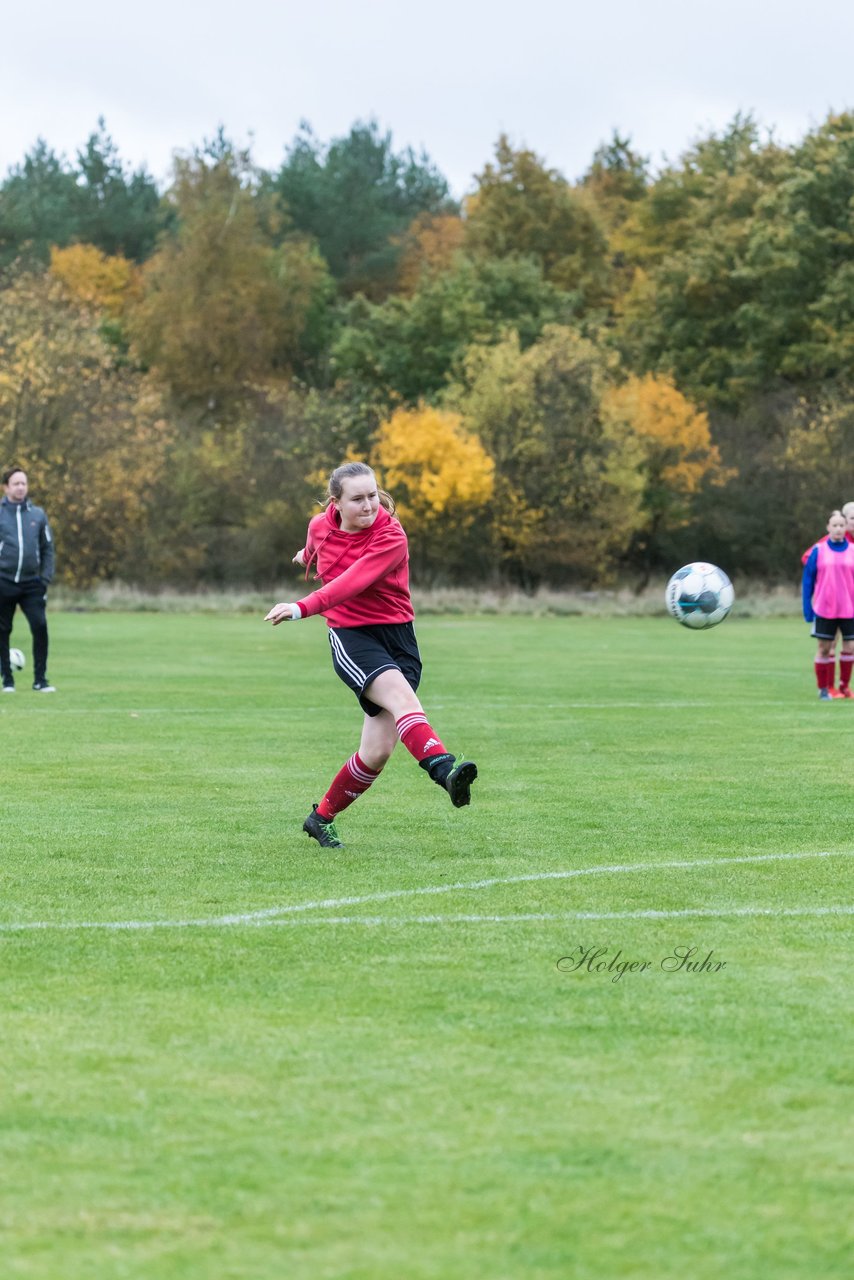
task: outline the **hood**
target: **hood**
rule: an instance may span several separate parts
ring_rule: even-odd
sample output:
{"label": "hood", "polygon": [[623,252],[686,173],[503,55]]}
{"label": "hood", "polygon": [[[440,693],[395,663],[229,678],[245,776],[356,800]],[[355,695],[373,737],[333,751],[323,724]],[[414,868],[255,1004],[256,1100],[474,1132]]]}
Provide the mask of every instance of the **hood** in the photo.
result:
{"label": "hood", "polygon": [[380,506],[373,524],[367,529],[358,533],[346,533],[341,530],[340,513],[331,502],[324,512],[318,514],[311,522],[311,533],[316,543],[305,566],[305,580],[309,580],[309,574],[312,566],[317,559],[321,547],[328,541],[341,548],[339,560],[347,548],[353,545],[351,539],[360,537],[370,540],[378,530],[387,528],[393,518],[384,507]]}

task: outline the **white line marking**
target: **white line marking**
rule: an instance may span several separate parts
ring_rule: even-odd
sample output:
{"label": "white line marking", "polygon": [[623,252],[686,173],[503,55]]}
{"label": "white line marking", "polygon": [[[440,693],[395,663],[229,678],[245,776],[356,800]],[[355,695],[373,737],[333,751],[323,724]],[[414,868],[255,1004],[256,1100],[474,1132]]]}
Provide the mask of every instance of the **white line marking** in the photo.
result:
{"label": "white line marking", "polygon": [[[617,698],[610,702],[578,701],[568,701],[526,704],[534,710],[608,710],[643,709],[705,709],[718,705],[708,700],[685,700],[652,701],[648,700],[629,702]],[[102,715],[113,715],[126,716],[132,712],[137,715],[166,714],[173,716],[177,714],[205,717],[221,716],[221,709],[175,705],[159,707],[146,705],[123,707],[71,707],[52,704],[65,715],[89,716]],[[512,716],[514,708],[511,702],[479,703],[477,709],[505,711]],[[311,704],[306,706],[295,706],[294,710],[303,713],[329,714],[329,707],[325,705]],[[758,706],[780,706],[779,699],[756,700],[751,705]],[[271,715],[278,714],[275,710],[262,706],[259,710],[269,710]],[[439,705],[431,701],[431,709],[441,709]],[[787,714],[792,709],[787,707]]]}
{"label": "white line marking", "polygon": [[[281,918],[304,913],[377,903],[397,899],[481,890],[497,886],[570,879],[598,875],[615,875],[664,870],[692,870],[696,868],[762,864],[798,860],[854,857],[854,851],[817,851],[664,861],[656,863],[606,865],[430,886],[394,889],[363,895],[324,899],[217,917],[179,920],[123,921],[65,921],[0,922],[0,932],[97,930],[112,931],[134,931],[162,929],[211,928],[270,923],[288,923]],[[554,916],[555,919],[596,919],[677,918],[680,913],[649,910],[638,913],[591,913]],[[786,908],[708,909],[712,915],[727,914],[786,914]],[[470,917],[474,920],[549,919],[545,914],[527,917]],[[342,917],[337,920],[343,924],[364,917]],[[808,908],[792,908],[792,913],[803,914]],[[831,909],[846,914],[851,909],[842,907]],[[335,922],[334,918],[324,917],[316,922]],[[816,913],[825,914],[825,908],[814,908]],[[692,914],[701,914],[704,908]],[[452,918],[434,917],[438,920]]]}
{"label": "white line marking", "polygon": [[409,917],[368,916],[316,917],[289,917],[254,922],[255,927],[309,925],[325,925],[406,926],[410,925],[503,924],[535,922],[565,922],[620,921],[654,919],[753,917],[802,917],[807,916],[854,915],[854,905],[810,906],[786,908],[734,907],[664,910],[647,909],[625,912],[536,913],[505,915],[429,915]]}

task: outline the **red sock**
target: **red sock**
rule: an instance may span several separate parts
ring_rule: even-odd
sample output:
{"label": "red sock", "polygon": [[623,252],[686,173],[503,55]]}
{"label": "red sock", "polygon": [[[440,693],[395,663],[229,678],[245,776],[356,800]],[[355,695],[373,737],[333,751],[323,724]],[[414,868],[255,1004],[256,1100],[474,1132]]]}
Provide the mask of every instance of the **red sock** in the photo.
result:
{"label": "red sock", "polygon": [[396,725],[398,736],[403,745],[418,762],[436,754],[447,754],[447,749],[428,722],[423,712],[405,714],[397,720]]}
{"label": "red sock", "polygon": [[830,688],[832,684],[835,662],[834,658],[828,658],[816,657],[814,664],[818,690]]}
{"label": "red sock", "polygon": [[854,667],[854,654],[846,653],[842,652],[839,657],[839,668],[840,674],[839,679],[840,687],[848,687],[850,683],[852,671],[852,667]]}
{"label": "red sock", "polygon": [[327,792],[317,807],[318,815],[328,822],[350,805],[371,786],[378,776],[380,771],[373,771],[366,766],[357,752],[351,757],[334,778]]}

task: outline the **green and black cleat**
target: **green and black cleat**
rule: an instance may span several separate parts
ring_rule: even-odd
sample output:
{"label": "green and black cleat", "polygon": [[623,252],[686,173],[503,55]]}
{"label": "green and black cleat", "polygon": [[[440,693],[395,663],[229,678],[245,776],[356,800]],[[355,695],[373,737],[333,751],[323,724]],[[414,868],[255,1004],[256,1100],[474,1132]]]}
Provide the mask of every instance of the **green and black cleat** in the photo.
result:
{"label": "green and black cleat", "polygon": [[339,837],[333,820],[325,820],[317,814],[317,805],[313,804],[311,813],[306,819],[303,825],[303,829],[309,837],[316,839],[323,848],[343,848],[344,846]]}
{"label": "green and black cleat", "polygon": [[451,754],[443,754],[423,760],[420,764],[429,772],[431,779],[447,791],[454,807],[463,807],[470,804],[471,796],[470,791],[471,785],[478,775],[476,763],[459,757],[455,760]]}

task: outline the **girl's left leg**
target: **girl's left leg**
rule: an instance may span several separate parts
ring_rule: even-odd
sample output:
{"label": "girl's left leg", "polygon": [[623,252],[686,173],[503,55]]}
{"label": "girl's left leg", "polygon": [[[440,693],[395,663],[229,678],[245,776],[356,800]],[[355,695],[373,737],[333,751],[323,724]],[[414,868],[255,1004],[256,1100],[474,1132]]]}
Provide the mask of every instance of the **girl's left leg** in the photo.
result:
{"label": "girl's left leg", "polygon": [[827,640],[818,638],[814,667],[819,696],[822,700],[829,700],[832,696],[830,690],[832,684],[835,661],[833,654],[835,640]]}
{"label": "girl's left leg", "polygon": [[386,710],[373,717],[365,715],[359,748],[338,772],[317,808],[318,813],[325,821],[330,821],[362,795],[378,777],[397,743],[397,734],[393,719]]}
{"label": "girl's left leg", "polygon": [[854,696],[850,687],[850,683],[854,661],[854,640],[843,640],[839,657],[839,693],[846,698]]}

